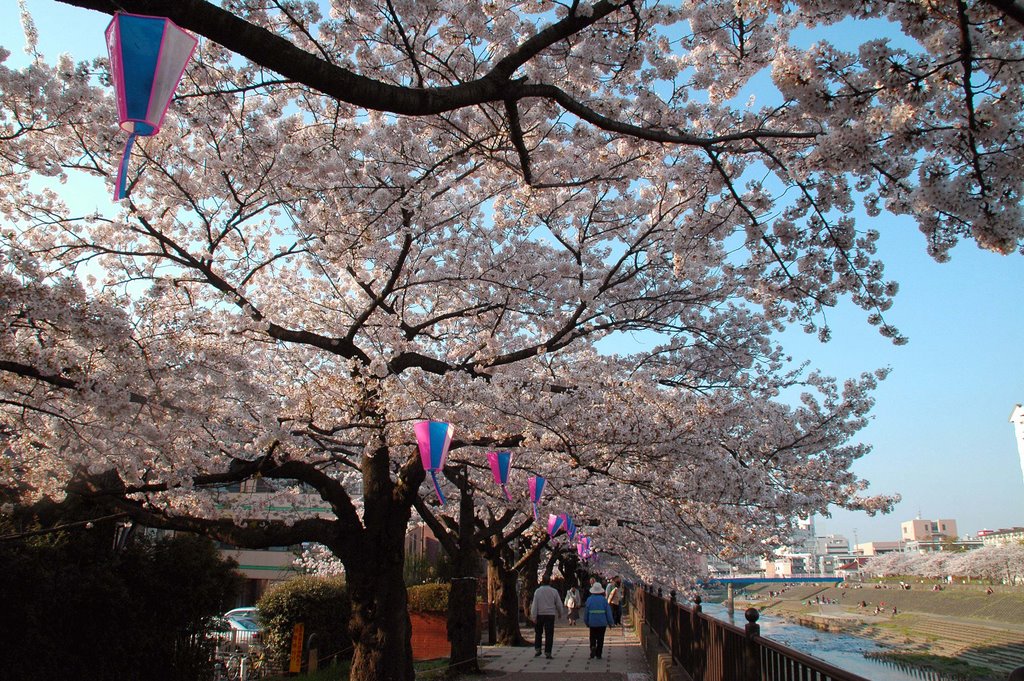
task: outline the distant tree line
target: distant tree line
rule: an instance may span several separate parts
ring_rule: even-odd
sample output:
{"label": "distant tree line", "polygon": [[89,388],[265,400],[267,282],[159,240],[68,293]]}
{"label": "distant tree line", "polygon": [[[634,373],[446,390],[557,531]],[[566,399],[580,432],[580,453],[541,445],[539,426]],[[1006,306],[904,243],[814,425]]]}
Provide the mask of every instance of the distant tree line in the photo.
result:
{"label": "distant tree line", "polygon": [[939,579],[948,577],[978,579],[989,583],[1024,584],[1024,543],[1012,544],[992,545],[964,552],[942,551],[923,554],[919,553],[897,552],[875,556],[865,563],[863,570],[865,574],[876,576],[898,576],[905,575]]}

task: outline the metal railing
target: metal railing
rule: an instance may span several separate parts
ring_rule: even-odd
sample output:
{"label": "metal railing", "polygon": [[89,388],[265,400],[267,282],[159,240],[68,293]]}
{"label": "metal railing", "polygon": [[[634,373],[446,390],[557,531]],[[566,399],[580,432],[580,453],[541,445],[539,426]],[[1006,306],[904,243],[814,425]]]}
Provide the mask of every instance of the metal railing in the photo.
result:
{"label": "metal railing", "polygon": [[742,628],[715,619],[702,612],[699,597],[692,608],[676,602],[674,591],[666,598],[651,589],[638,590],[633,595],[634,622],[643,623],[641,636],[655,636],[671,653],[674,664],[681,666],[695,681],[870,681],[862,677],[759,636],[758,614],[755,608],[746,610],[747,627]]}

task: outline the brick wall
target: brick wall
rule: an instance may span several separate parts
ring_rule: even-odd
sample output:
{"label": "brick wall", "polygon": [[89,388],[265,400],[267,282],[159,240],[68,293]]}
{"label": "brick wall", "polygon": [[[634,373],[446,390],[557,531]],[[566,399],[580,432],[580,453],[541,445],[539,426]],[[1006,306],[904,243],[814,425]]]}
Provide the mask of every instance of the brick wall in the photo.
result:
{"label": "brick wall", "polygon": [[412,628],[412,645],[414,661],[426,660],[450,657],[451,648],[448,639],[446,618],[445,614],[425,613],[410,613]]}

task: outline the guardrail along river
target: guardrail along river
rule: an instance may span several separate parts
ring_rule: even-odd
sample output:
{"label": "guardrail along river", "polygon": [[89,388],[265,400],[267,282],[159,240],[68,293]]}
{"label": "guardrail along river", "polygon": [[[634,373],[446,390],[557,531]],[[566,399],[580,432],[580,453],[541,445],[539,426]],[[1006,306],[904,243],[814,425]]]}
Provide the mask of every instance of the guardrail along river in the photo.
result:
{"label": "guardrail along river", "polygon": [[[762,613],[758,622],[761,627],[761,635],[801,652],[874,681],[960,681],[960,678],[864,657],[865,652],[878,652],[889,649],[870,640],[848,634],[823,631],[802,626],[772,615]],[[703,603],[703,612],[715,618],[742,627],[746,624],[742,609],[738,608],[731,619],[724,605],[717,603]]]}

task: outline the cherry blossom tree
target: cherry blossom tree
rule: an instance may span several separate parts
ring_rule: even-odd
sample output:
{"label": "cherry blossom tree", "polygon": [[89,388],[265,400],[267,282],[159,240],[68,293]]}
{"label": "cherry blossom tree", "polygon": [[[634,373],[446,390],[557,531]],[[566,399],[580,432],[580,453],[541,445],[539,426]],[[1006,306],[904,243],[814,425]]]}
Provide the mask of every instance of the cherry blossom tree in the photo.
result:
{"label": "cherry blossom tree", "polygon": [[956,560],[952,561],[950,574],[983,579],[993,583],[1018,584],[1024,582],[1024,546],[1019,543],[989,545],[957,555]]}
{"label": "cherry blossom tree", "polygon": [[899,576],[915,574],[918,566],[923,564],[923,559],[920,554],[897,551],[874,556],[865,562],[862,569],[865,574],[876,576]]}
{"label": "cherry blossom tree", "polygon": [[[891,500],[867,497],[850,467],[868,448],[850,442],[867,417],[876,375],[846,382],[789,371],[770,334],[790,322],[827,336],[824,311],[846,296],[898,343],[903,337],[884,317],[896,290],[875,254],[877,231],[853,221],[855,208],[914,216],[939,260],[962,238],[1005,254],[1020,249],[1020,16],[1010,3],[693,2],[674,7],[644,2],[550,3],[346,2],[318,3],[180,0],[72,0],[68,6],[165,15],[203,38],[161,134],[136,145],[125,203],[81,210],[81,189],[112,184],[121,145],[104,57],[76,64],[69,56],[10,69],[0,47],[0,429],[7,444],[0,474],[25,503],[72,494],[102,499],[152,525],[191,529],[246,547],[320,542],[343,562],[353,602],[354,679],[412,679],[403,573],[403,536],[424,477],[412,436],[413,420],[435,418],[454,422],[461,451],[504,443],[551,480],[565,511],[613,519],[592,531],[642,574],[671,576],[670,547],[738,555],[770,547],[798,515],[827,511],[830,504],[878,511]],[[844,21],[885,21],[903,41],[870,40],[852,52],[824,41],[801,46],[798,32]],[[274,486],[277,495],[260,509],[232,507],[221,486],[258,477]],[[313,490],[332,511],[327,518],[282,512],[298,492]],[[628,547],[642,531],[659,538],[658,547]]]}
{"label": "cherry blossom tree", "polygon": [[986,580],[990,583],[1000,583],[1015,584],[1024,581],[1024,545],[1012,543],[985,546],[972,550],[951,552],[941,551],[928,553],[908,552],[895,552],[874,557],[865,564],[864,569],[868,574],[887,575],[909,575],[933,578],[952,576]]}

